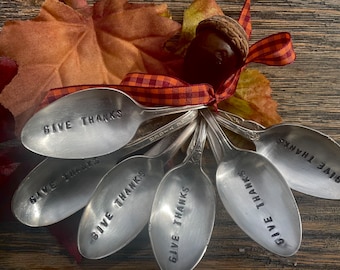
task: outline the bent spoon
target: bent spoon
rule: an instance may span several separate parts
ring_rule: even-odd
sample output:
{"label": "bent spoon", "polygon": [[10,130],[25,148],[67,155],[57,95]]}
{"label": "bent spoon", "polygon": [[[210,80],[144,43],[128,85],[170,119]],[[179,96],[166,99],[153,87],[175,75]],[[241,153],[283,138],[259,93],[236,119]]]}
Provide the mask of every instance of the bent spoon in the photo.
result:
{"label": "bent spoon", "polygon": [[202,105],[175,107],[165,107],[151,108],[142,106],[122,91],[110,88],[93,88],[87,90],[79,91],[61,98],[39,111],[31,117],[25,125],[21,133],[21,141],[26,148],[41,155],[58,158],[73,159],[89,158],[107,154],[117,150],[125,145],[132,139],[140,125],[146,121],[161,116],[207,107]]}
{"label": "bent spoon", "polygon": [[286,181],[280,173],[268,159],[252,151],[245,150],[241,150],[233,146],[216,121],[212,113],[205,109],[202,113],[210,127],[208,134],[210,144],[217,161],[218,165],[216,173],[216,184],[218,193],[225,208],[236,223],[246,234],[259,244],[268,250],[281,256],[291,256],[297,252],[300,246],[302,237],[302,228],[300,214],[294,197]]}
{"label": "bent spoon", "polygon": [[[101,181],[84,211],[79,225],[78,234],[78,249],[83,256],[90,259],[97,259],[105,257],[121,249],[136,237],[145,226],[150,218],[151,209],[154,196],[159,183],[164,175],[164,165],[180,148],[193,132],[196,126],[196,121],[192,121],[169,147],[160,154],[151,156],[150,151],[144,155],[134,156],[126,159],[115,166],[105,175]],[[162,140],[157,144],[162,144]]]}
{"label": "bent spoon", "polygon": [[285,124],[275,125],[269,128],[261,130],[252,130],[234,123],[225,118],[223,115],[215,115],[218,122],[225,127],[253,142],[256,147],[256,152],[266,157],[277,167],[288,183],[291,188],[300,192],[320,198],[331,199],[340,199],[340,145],[328,136],[316,130],[301,125]]}
{"label": "bent spoon", "polygon": [[198,129],[195,133],[189,146],[187,155],[183,163],[174,168],[167,173],[162,180],[156,192],[152,208],[149,226],[149,233],[153,251],[157,261],[161,269],[192,269],[199,263],[205,252],[211,236],[215,219],[215,193],[214,188],[209,178],[203,171],[201,165],[201,161],[206,139],[206,124],[203,118]]}
{"label": "bent spoon", "polygon": [[12,199],[12,212],[17,219],[24,224],[34,227],[51,225],[64,219],[86,206],[99,182],[102,178],[118,161],[132,153],[149,145],[171,133],[178,130],[193,121],[197,116],[197,111],[189,111],[163,126],[131,142],[124,147],[108,155],[87,159],[63,159],[47,158],[39,164],[26,176],[17,189]]}

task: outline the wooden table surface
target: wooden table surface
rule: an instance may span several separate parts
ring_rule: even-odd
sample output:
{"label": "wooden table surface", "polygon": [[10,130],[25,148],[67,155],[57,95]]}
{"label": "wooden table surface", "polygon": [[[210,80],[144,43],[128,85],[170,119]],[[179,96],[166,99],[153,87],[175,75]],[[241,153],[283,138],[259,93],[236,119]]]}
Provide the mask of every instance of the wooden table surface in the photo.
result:
{"label": "wooden table surface", "polygon": [[[340,141],[340,0],[252,0],[253,42],[270,34],[282,31],[291,32],[297,55],[295,63],[285,67],[255,66],[270,79],[274,98],[279,104],[279,111],[285,122],[297,123],[318,129],[332,136],[338,143]],[[303,226],[303,238],[301,247],[297,254],[287,258],[274,255],[264,249],[254,242],[238,228],[224,209],[220,201],[218,203],[216,224],[208,250],[196,269],[340,269],[340,202],[320,199],[294,192],[301,214]],[[13,220],[0,223],[0,269],[158,269],[151,248],[146,231],[124,249],[113,255],[100,260],[90,260],[84,259],[78,264],[62,245],[52,236],[47,228],[30,228]],[[41,0],[0,0],[0,28],[7,19],[21,19],[32,18],[37,14]],[[243,4],[243,0],[218,1],[227,15],[237,18]],[[175,20],[181,21],[183,9],[192,1],[175,1],[166,1],[169,5]]]}

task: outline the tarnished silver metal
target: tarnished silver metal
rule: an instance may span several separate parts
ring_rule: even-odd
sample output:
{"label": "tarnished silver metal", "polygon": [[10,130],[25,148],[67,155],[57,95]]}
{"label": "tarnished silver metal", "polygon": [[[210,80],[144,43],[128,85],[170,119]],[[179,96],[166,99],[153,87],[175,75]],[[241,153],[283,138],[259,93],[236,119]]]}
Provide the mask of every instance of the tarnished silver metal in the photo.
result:
{"label": "tarnished silver metal", "polygon": [[12,199],[12,211],[17,219],[21,222],[29,226],[46,226],[60,221],[86,206],[97,185],[102,178],[118,161],[132,153],[153,143],[169,134],[182,128],[186,125],[195,120],[198,111],[190,111],[154,131],[143,136],[112,153],[107,155],[89,159],[77,160],[47,158],[28,174],[17,189]]}
{"label": "tarnished silver metal", "polygon": [[[174,141],[172,138],[172,144],[161,153],[156,156],[154,151],[152,156],[147,153],[146,155],[134,156],[124,160],[109,171],[102,179],[89,203],[85,209],[79,225],[78,236],[78,247],[80,252],[84,257],[92,259],[98,259],[109,255],[117,251],[133,240],[146,225],[150,217],[151,209],[154,195],[159,184],[165,173],[164,168],[165,163],[179,150],[181,146],[192,134],[196,126],[196,121],[193,121]],[[162,140],[159,144],[163,144]]]}
{"label": "tarnished silver metal", "polygon": [[202,120],[199,131],[195,133],[189,148],[188,154],[183,163],[171,170],[165,175],[158,188],[155,197],[151,213],[149,225],[149,234],[154,254],[161,269],[192,269],[197,265],[203,256],[209,243],[215,219],[215,195],[214,188],[208,177],[203,171],[201,167],[201,160],[206,138],[206,123]]}
{"label": "tarnished silver metal", "polygon": [[256,122],[251,120],[247,120],[235,114],[219,109],[218,110],[218,114],[231,121],[239,125],[252,130],[263,130],[266,128],[260,124]]}
{"label": "tarnished silver metal", "polygon": [[302,228],[300,214],[293,195],[287,183],[283,177],[273,164],[266,158],[252,151],[236,149],[230,142],[217,123],[212,113],[208,110],[204,110],[203,115],[209,124],[208,134],[209,141],[216,158],[218,165],[216,173],[216,184],[219,195],[224,206],[232,218],[243,231],[255,241],[265,248],[272,252],[281,256],[290,256],[296,253],[300,247],[302,236]]}
{"label": "tarnished silver metal", "polygon": [[174,107],[163,107],[153,108],[145,107],[140,105],[130,97],[123,92],[116,89],[108,88],[93,88],[71,94],[59,99],[36,113],[25,125],[21,133],[21,139],[24,146],[30,150],[39,154],[46,156],[58,158],[75,159],[88,158],[108,154],[119,149],[125,145],[132,139],[141,123],[160,116],[168,115],[206,107],[205,105]]}
{"label": "tarnished silver metal", "polygon": [[316,130],[301,125],[283,124],[275,125],[267,129],[259,130],[255,131],[242,126],[237,125],[220,115],[216,115],[216,118],[220,124],[236,133],[252,141],[256,147],[256,152],[268,158],[276,166],[287,181],[291,188],[300,192],[317,197],[328,199],[340,199],[340,145],[330,137]]}

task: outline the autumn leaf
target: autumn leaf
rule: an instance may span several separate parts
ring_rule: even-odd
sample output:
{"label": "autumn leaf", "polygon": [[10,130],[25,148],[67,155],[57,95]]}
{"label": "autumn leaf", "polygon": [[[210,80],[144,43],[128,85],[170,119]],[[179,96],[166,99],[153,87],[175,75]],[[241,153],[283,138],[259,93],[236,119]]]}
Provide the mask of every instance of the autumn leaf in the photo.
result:
{"label": "autumn leaf", "polygon": [[144,72],[162,74],[172,74],[171,63],[177,60],[163,49],[164,43],[172,36],[180,30],[180,24],[163,15],[168,13],[167,4],[132,4],[124,0],[101,0],[92,6],[84,5],[84,1],[68,1],[79,9],[75,9],[57,0],[46,0],[42,6],[40,13],[35,19],[27,21],[15,21],[7,22],[0,33],[0,56],[7,56],[16,61],[19,67],[18,74],[4,89],[0,95],[0,103],[10,111],[15,116],[17,132],[34,112],[49,89],[71,85],[86,84],[119,84],[123,77],[130,72]]}
{"label": "autumn leaf", "polygon": [[282,120],[277,111],[277,107],[278,105],[276,101],[272,99],[272,90],[270,86],[270,81],[256,69],[245,69],[241,74],[235,94],[231,97],[219,103],[220,108],[238,115],[244,118],[253,120],[267,127],[281,122]]}
{"label": "autumn leaf", "polygon": [[18,69],[16,62],[11,59],[7,57],[0,57],[0,93],[1,93],[5,86],[10,83],[10,82],[17,73]]}
{"label": "autumn leaf", "polygon": [[87,0],[64,0],[63,2],[75,9],[80,9],[84,8],[86,9],[88,5],[87,2]]}
{"label": "autumn leaf", "polygon": [[[14,120],[12,115],[9,110],[4,107],[0,104],[0,142],[6,141],[15,137],[14,134]],[[18,68],[17,64],[12,59],[5,57],[0,57],[0,93],[1,93],[5,86],[10,83],[14,76],[17,74]]]}

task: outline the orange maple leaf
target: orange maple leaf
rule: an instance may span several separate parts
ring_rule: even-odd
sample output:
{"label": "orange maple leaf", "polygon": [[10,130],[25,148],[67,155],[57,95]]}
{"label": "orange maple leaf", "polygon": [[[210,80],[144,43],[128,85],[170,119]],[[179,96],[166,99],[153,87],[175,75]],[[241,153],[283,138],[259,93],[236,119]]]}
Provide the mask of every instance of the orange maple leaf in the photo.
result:
{"label": "orange maple leaf", "polygon": [[18,131],[34,112],[49,89],[59,87],[82,84],[119,84],[123,77],[130,72],[143,72],[172,75],[170,63],[176,60],[163,49],[164,43],[172,36],[180,30],[180,24],[163,15],[168,13],[167,4],[132,4],[124,0],[100,0],[92,6],[82,4],[78,10],[56,0],[46,0],[41,8],[40,14],[32,20],[7,22],[0,33],[0,56],[6,56],[16,61],[19,67],[18,74],[4,89],[0,95],[0,103],[11,111],[16,121]]}

